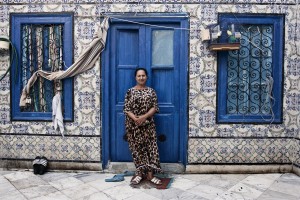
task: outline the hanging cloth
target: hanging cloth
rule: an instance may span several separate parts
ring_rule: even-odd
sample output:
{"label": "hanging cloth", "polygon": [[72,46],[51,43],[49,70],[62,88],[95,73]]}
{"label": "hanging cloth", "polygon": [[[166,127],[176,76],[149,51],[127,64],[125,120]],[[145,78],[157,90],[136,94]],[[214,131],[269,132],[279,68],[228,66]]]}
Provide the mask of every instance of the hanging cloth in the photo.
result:
{"label": "hanging cloth", "polygon": [[56,131],[58,128],[64,138],[64,130],[63,119],[61,103],[61,95],[59,91],[53,98],[52,103],[52,116],[53,126]]}
{"label": "hanging cloth", "polygon": [[108,28],[109,28],[108,17],[105,17],[99,29],[93,39],[91,43],[79,57],[67,70],[63,71],[63,70],[55,72],[50,72],[42,70],[39,70],[34,73],[28,81],[28,82],[23,88],[20,100],[19,107],[25,107],[27,103],[31,103],[30,95],[30,89],[36,81],[38,76],[43,77],[49,80],[59,80],[71,77],[84,72],[90,69],[94,66],[105,46]]}

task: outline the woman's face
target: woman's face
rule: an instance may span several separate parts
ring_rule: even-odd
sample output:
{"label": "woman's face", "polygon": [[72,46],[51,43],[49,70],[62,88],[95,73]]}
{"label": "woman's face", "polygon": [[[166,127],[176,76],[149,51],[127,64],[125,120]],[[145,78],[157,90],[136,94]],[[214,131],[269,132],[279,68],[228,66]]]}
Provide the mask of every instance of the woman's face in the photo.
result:
{"label": "woman's face", "polygon": [[146,74],[144,70],[138,70],[136,74],[136,80],[138,85],[144,86],[146,84],[147,78]]}

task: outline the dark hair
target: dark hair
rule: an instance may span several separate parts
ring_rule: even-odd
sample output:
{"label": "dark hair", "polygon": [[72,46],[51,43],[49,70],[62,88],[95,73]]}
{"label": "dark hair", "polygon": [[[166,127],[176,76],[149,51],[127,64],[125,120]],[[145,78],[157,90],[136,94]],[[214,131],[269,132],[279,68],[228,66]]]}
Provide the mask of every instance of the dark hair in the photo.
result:
{"label": "dark hair", "polygon": [[146,69],[141,67],[137,68],[136,68],[135,72],[135,76],[136,76],[138,71],[141,70],[143,70],[145,73],[147,77],[148,75],[148,73]]}

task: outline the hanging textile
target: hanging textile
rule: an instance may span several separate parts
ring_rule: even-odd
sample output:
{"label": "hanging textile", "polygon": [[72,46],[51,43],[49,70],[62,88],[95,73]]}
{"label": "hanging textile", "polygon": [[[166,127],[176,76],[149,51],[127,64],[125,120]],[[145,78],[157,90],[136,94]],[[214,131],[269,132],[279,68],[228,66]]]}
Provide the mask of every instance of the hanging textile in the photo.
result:
{"label": "hanging textile", "polygon": [[[26,104],[31,104],[30,89],[35,83],[39,76],[49,80],[60,80],[66,78],[72,77],[79,74],[91,69],[99,58],[101,53],[104,49],[106,41],[107,33],[109,26],[108,21],[108,17],[105,17],[99,29],[93,39],[90,45],[84,51],[79,57],[74,64],[73,64],[65,71],[61,70],[52,72],[46,71],[40,68],[35,72],[32,75],[24,87],[21,94],[20,103],[19,102],[20,107],[26,107]],[[55,129],[59,128],[63,137],[64,135],[63,118],[61,106],[61,95],[59,90],[54,97],[52,103],[52,109],[53,125]]]}
{"label": "hanging textile", "polygon": [[90,69],[94,66],[100,55],[100,54],[104,49],[106,41],[107,31],[109,26],[108,22],[108,18],[106,17],[101,24],[101,26],[97,33],[94,37],[93,40],[89,46],[79,57],[74,64],[71,65],[68,69],[64,71],[62,70],[54,72],[50,72],[42,70],[39,70],[34,73],[23,88],[20,100],[19,107],[25,107],[27,103],[31,103],[30,96],[30,89],[36,81],[38,76],[44,77],[49,80],[60,80],[66,78],[72,77],[76,75],[84,72]]}

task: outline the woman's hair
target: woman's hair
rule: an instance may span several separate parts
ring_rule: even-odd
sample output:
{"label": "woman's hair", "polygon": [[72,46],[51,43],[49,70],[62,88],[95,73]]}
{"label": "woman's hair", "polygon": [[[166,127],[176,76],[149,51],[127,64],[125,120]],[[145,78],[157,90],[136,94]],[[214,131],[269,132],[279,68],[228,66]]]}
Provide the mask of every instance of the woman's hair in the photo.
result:
{"label": "woman's hair", "polygon": [[136,68],[135,72],[135,76],[136,76],[138,71],[141,70],[143,70],[145,73],[147,77],[148,75],[148,73],[146,69],[141,67],[137,68]]}

